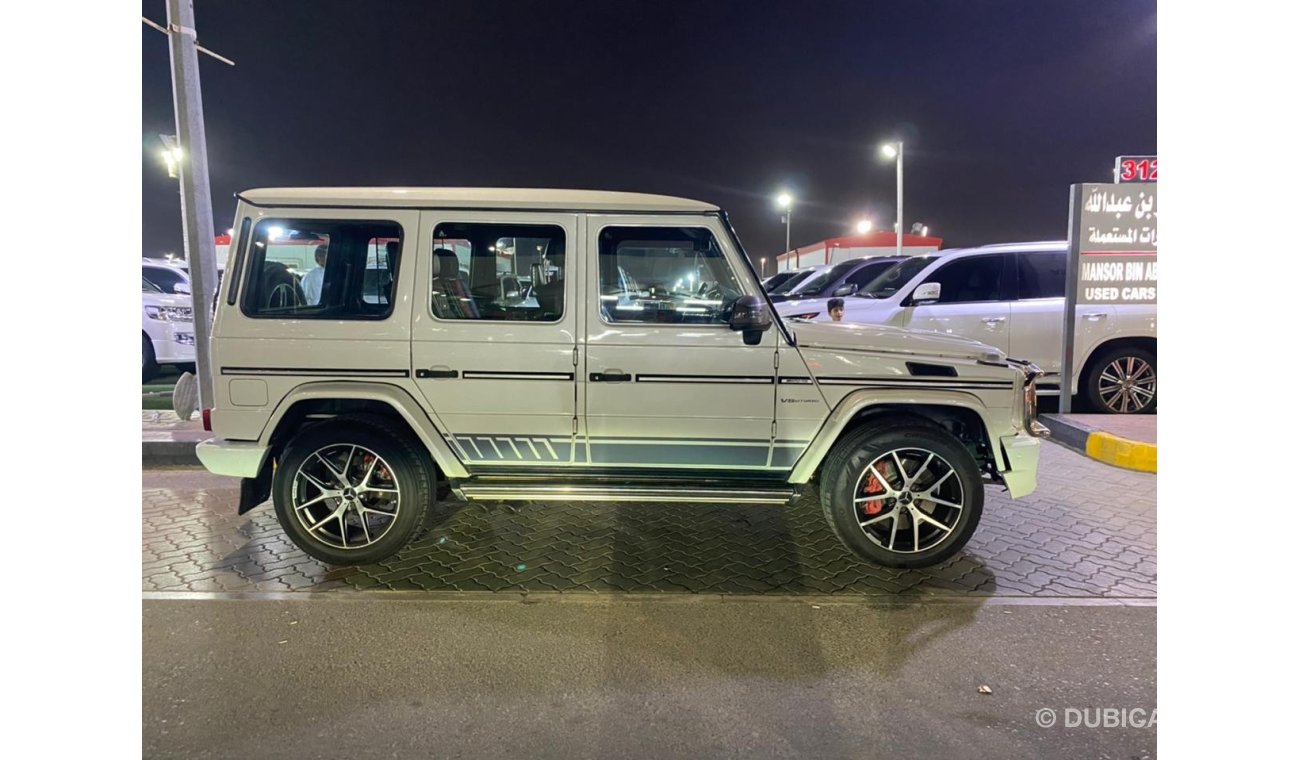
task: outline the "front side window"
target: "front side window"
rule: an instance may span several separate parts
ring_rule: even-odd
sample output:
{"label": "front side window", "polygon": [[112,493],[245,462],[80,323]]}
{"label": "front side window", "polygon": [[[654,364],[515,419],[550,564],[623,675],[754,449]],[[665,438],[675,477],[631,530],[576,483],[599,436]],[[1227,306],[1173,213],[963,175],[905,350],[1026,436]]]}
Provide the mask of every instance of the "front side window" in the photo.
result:
{"label": "front side window", "polygon": [[1066,281],[1066,252],[1044,252],[1042,253],[1018,253],[1019,299],[1027,299],[1064,297]]}
{"label": "front side window", "polygon": [[533,225],[447,222],[439,224],[434,231],[430,310],[438,319],[557,322],[562,318],[565,310],[566,239],[563,228],[553,225]]}
{"label": "front side window", "polygon": [[925,278],[925,282],[938,282],[941,288],[937,304],[1007,300],[1003,290],[1004,254],[973,256],[952,261],[940,267],[936,272]]}
{"label": "front side window", "polygon": [[605,321],[613,323],[727,324],[732,304],[744,293],[741,284],[728,264],[717,241],[708,229],[680,227],[605,227],[600,233],[598,251],[599,294],[601,314]]}
{"label": "front side window", "polygon": [[391,314],[394,288],[401,249],[402,229],[397,223],[380,221],[266,219],[257,222],[249,252],[242,308],[248,316],[302,319],[381,319]]}

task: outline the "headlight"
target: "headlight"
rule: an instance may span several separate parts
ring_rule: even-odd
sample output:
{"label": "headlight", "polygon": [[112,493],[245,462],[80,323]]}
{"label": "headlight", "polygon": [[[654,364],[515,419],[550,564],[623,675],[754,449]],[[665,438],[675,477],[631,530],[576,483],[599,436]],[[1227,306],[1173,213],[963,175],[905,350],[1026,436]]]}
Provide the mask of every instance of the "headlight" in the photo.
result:
{"label": "headlight", "polygon": [[177,322],[193,322],[193,307],[156,306],[145,306],[145,313],[151,319],[162,321]]}
{"label": "headlight", "polygon": [[813,311],[815,312],[810,312],[790,315],[786,318],[795,319],[799,319],[810,320],[816,318],[820,312]]}
{"label": "headlight", "polygon": [[1049,433],[1048,429],[1041,423],[1037,421],[1038,407],[1036,384],[1037,379],[1044,373],[1033,364],[1025,364],[1024,369],[1025,375],[1024,390],[1023,421],[1025,430],[1031,435],[1038,437],[1046,437]]}

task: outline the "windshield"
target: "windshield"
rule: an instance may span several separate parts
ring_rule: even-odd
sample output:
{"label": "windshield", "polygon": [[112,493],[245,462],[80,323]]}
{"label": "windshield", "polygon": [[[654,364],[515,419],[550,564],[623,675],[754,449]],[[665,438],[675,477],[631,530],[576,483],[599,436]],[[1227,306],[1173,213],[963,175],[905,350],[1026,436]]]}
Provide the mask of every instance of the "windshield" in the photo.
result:
{"label": "windshield", "polygon": [[187,279],[184,274],[168,267],[143,266],[142,271],[142,276],[153,284],[164,293],[178,293],[176,286],[180,284],[187,284]]}
{"label": "windshield", "polygon": [[774,295],[788,293],[799,284],[805,281],[812,275],[815,270],[808,270],[797,272],[788,279],[768,292]]}
{"label": "windshield", "polygon": [[802,284],[793,289],[791,293],[813,296],[817,295],[829,285],[837,281],[861,264],[861,260],[853,260],[838,264],[808,279]]}
{"label": "windshield", "polygon": [[142,277],[142,292],[151,293],[162,293],[162,291],[155,285],[148,280]]}
{"label": "windshield", "polygon": [[932,256],[915,256],[900,262],[891,267],[860,289],[855,295],[859,297],[880,299],[889,297],[908,284],[918,273],[924,269],[938,257]]}

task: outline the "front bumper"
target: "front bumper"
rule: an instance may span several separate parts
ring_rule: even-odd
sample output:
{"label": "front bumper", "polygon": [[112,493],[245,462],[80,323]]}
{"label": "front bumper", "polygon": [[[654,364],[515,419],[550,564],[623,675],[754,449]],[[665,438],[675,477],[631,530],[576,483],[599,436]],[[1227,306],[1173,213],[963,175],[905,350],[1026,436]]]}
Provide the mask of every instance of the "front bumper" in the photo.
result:
{"label": "front bumper", "polygon": [[190,322],[180,322],[172,323],[162,322],[157,335],[153,336],[155,356],[156,361],[161,364],[182,363],[191,363],[195,361],[195,353],[194,324]]}
{"label": "front bumper", "polygon": [[1040,440],[1025,431],[1012,436],[1000,437],[1000,442],[1008,469],[1000,473],[1004,483],[1013,499],[1028,495],[1035,490],[1037,483],[1036,477],[1040,448]]}
{"label": "front bumper", "polygon": [[218,438],[211,438],[199,443],[196,447],[196,455],[207,470],[214,474],[246,478],[256,478],[260,472],[269,448],[253,441],[231,441]]}

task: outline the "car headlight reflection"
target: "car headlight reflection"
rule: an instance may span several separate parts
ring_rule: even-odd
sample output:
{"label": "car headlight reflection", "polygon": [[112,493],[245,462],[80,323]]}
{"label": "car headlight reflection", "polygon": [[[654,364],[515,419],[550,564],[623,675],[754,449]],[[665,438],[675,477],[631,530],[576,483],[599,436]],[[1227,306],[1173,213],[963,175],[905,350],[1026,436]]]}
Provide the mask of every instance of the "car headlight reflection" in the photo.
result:
{"label": "car headlight reflection", "polygon": [[164,306],[144,306],[145,312],[150,319],[162,321],[175,322],[193,322],[193,307]]}

